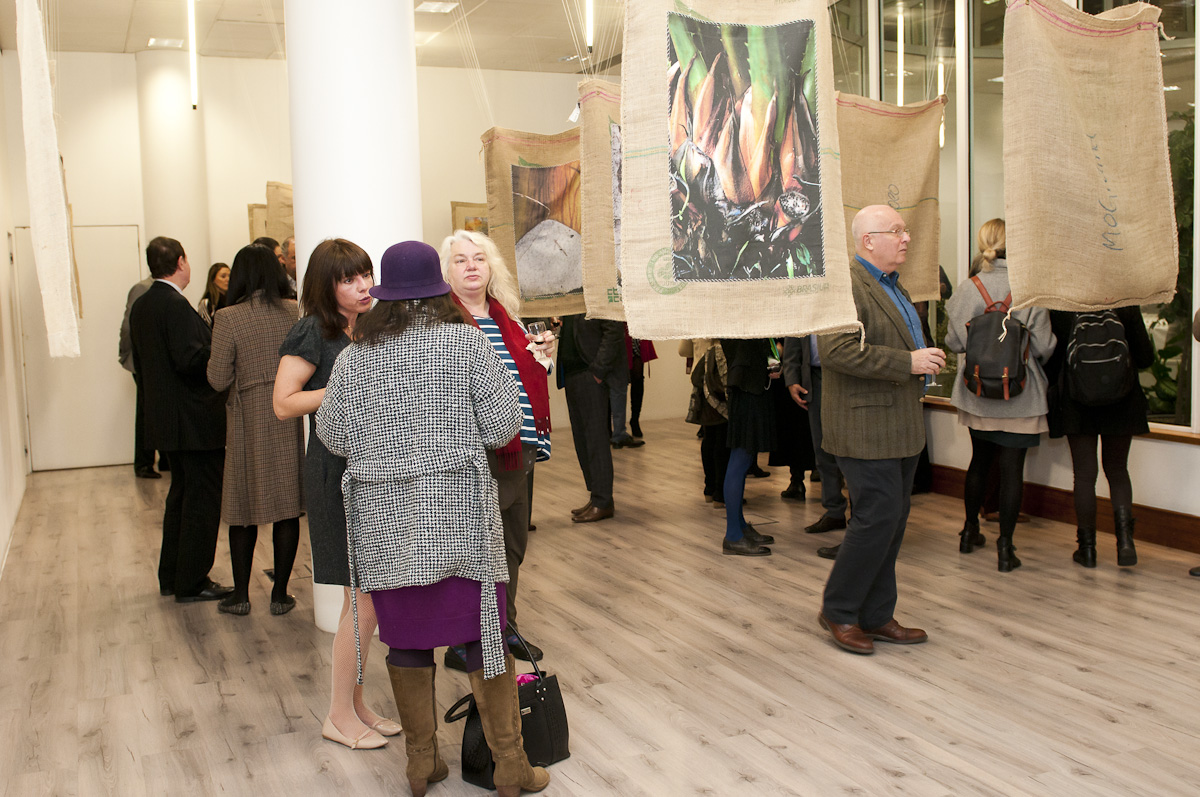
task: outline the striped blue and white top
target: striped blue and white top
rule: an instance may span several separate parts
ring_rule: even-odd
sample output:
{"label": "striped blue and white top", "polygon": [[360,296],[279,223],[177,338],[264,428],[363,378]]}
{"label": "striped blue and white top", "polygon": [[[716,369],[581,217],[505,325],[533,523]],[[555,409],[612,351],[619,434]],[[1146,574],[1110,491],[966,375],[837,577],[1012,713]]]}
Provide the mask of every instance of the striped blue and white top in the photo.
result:
{"label": "striped blue and white top", "polygon": [[537,461],[549,460],[551,452],[551,443],[549,435],[539,436],[535,424],[531,403],[521,379],[517,365],[508,351],[499,328],[493,318],[475,316],[475,320],[493,347],[503,363],[510,371],[517,383],[520,393],[519,401],[523,416],[520,437],[522,443],[535,446],[538,450]]}

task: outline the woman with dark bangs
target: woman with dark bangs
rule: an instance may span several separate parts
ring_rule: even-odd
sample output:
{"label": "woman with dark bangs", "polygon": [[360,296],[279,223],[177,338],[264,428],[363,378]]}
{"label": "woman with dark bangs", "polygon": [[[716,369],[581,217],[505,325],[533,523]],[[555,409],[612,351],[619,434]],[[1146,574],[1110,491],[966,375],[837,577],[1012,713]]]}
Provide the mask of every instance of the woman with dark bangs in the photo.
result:
{"label": "woman with dark bangs", "polygon": [[[296,323],[279,350],[281,357],[273,395],[275,413],[280,419],[310,415],[309,445],[304,469],[314,582],[343,586],[344,599],[333,647],[331,707],[323,726],[323,737],[354,749],[374,749],[388,744],[385,737],[397,735],[400,725],[366,708],[356,676],[361,662],[357,661],[353,618],[351,613],[350,582],[341,481],[347,461],[330,453],[315,432],[312,419],[321,403],[334,362],[348,344],[361,314],[371,308],[370,288],[375,284],[370,256],[360,247],[341,238],[321,242],[311,255],[304,274],[300,304],[303,317]],[[357,597],[359,621],[364,637],[370,639],[377,621],[370,596],[360,592]],[[361,654],[364,660],[370,646],[363,645]]]}

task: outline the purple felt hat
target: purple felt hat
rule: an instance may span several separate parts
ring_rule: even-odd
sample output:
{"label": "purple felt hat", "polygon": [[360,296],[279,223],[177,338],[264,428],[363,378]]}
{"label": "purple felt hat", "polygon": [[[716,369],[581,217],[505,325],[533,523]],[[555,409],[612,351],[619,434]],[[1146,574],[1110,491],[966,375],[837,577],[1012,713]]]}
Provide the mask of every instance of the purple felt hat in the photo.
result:
{"label": "purple felt hat", "polygon": [[372,297],[385,301],[421,299],[448,294],[451,290],[450,285],[443,279],[439,255],[433,247],[419,241],[405,241],[389,247],[382,256],[380,268],[381,281],[368,291]]}

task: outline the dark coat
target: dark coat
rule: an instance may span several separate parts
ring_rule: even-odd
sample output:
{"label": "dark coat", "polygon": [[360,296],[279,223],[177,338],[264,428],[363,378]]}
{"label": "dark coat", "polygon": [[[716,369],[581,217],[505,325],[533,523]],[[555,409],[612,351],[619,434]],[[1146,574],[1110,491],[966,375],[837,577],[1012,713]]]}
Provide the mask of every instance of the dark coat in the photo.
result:
{"label": "dark coat", "polygon": [[225,448],[225,395],[214,390],[207,381],[207,369],[211,346],[211,332],[187,299],[170,284],[157,280],[134,304],[130,313],[130,329],[134,369],[142,379],[145,395],[145,442],[147,447],[165,451],[214,450]]}
{"label": "dark coat", "polygon": [[[1071,399],[1066,388],[1065,374],[1066,354],[1076,313],[1064,311],[1050,311],[1051,328],[1057,339],[1057,345],[1045,368],[1048,381],[1049,429],[1051,437],[1061,437],[1065,435],[1108,435],[1119,436],[1145,434],[1149,431],[1147,419],[1148,402],[1139,384],[1123,399],[1111,405],[1095,407],[1080,404]],[[1154,359],[1154,350],[1138,306],[1129,306],[1116,309],[1116,315],[1124,326],[1126,339],[1134,367],[1140,370],[1150,366]]]}
{"label": "dark coat", "polygon": [[864,325],[865,342],[856,331],[818,336],[818,351],[822,364],[823,377],[821,421],[823,430],[822,447],[832,455],[872,460],[903,458],[919,454],[925,444],[925,428],[922,404],[923,381],[911,373],[911,352],[917,348],[901,314],[881,285],[856,261],[850,267],[853,298],[859,319]]}
{"label": "dark coat", "polygon": [[[625,354],[625,326],[622,322],[587,318],[581,314],[565,317],[561,335],[571,335],[575,350],[593,376],[600,380],[606,379],[617,369],[628,369]],[[560,342],[560,360],[558,372],[558,387],[563,388],[563,380],[566,375],[561,358],[564,347]]]}

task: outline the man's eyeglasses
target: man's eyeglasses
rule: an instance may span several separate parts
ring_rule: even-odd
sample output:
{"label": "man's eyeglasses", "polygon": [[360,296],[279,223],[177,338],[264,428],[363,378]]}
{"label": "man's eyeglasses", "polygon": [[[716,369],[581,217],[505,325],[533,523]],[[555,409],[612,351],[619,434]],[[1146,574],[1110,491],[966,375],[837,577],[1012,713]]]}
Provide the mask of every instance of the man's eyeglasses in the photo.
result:
{"label": "man's eyeglasses", "polygon": [[866,234],[888,234],[895,235],[899,237],[902,237],[907,234],[911,239],[913,236],[911,230],[907,228],[903,228],[896,230],[897,229],[878,231],[871,231]]}

